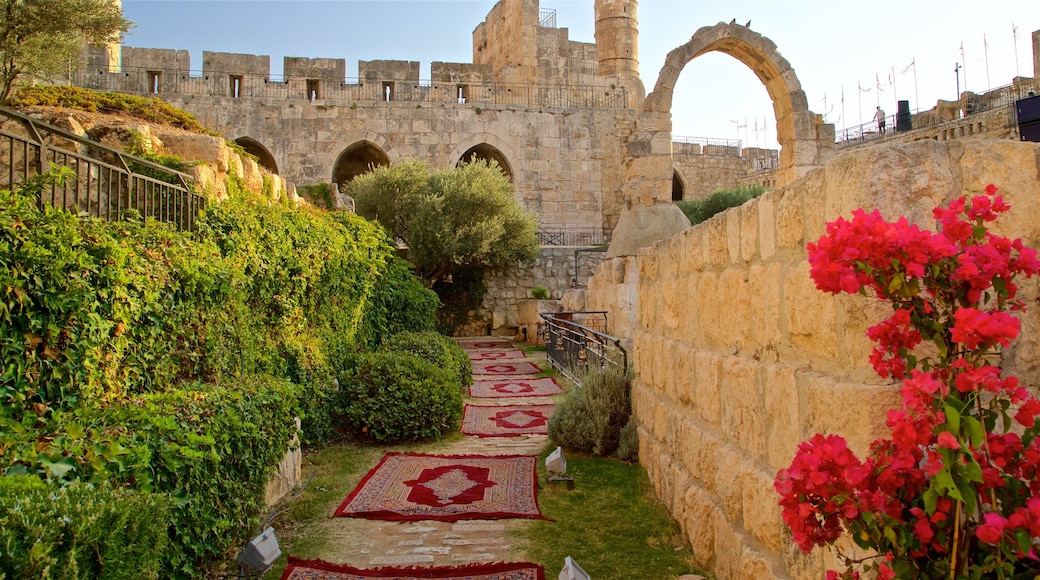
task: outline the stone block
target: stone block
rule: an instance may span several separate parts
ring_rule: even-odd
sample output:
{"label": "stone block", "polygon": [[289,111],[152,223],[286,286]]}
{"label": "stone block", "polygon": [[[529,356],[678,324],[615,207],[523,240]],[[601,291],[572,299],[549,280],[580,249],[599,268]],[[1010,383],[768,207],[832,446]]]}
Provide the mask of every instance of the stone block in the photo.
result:
{"label": "stone block", "polygon": [[882,437],[889,436],[890,432],[884,423],[887,410],[896,407],[900,404],[899,386],[895,385],[866,385],[858,383],[843,382],[831,376],[813,374],[807,376],[805,414],[802,421],[805,431],[803,439],[810,437],[816,433],[843,435],[849,446],[861,459],[866,457],[871,442]]}
{"label": "stone block", "polygon": [[806,554],[794,543],[789,529],[785,526],[782,533],[782,548],[780,555],[788,575],[795,580],[818,580],[824,577],[825,571],[823,564],[823,549],[817,548]]}
{"label": "stone block", "polygon": [[840,341],[835,304],[831,296],[818,291],[810,277],[808,262],[802,262],[789,269],[785,277],[783,312],[785,325],[788,330],[791,342],[799,349],[798,359],[812,362],[815,368],[827,368],[834,369],[838,357]]}
{"label": "stone block", "polygon": [[743,475],[742,482],[743,527],[748,533],[772,552],[780,552],[782,545],[782,537],[785,526],[781,517],[781,511],[778,504],[779,496],[773,485],[775,473],[756,470]]}
{"label": "stone block", "polygon": [[719,514],[723,517],[714,518],[715,529],[714,538],[715,565],[713,569],[717,580],[745,580],[740,574],[740,564],[745,548],[745,536],[739,529],[734,521],[726,518],[724,514]]}
{"label": "stone block", "polygon": [[777,192],[776,199],[775,226],[777,244],[781,249],[800,248],[804,246],[804,220],[801,197],[794,189],[782,189]]}
{"label": "stone block", "polygon": [[718,326],[716,330],[718,343],[725,346],[726,351],[744,349],[747,345],[747,340],[752,331],[752,326],[758,322],[741,313],[750,311],[750,291],[747,277],[748,271],[739,267],[731,267],[723,271],[719,276],[719,280],[713,306],[718,312]]}
{"label": "stone block", "polygon": [[760,365],[752,359],[743,357],[725,357],[721,363],[721,428],[726,441],[740,448],[742,454],[753,459],[762,459],[765,455],[766,432],[763,399],[763,387],[760,378]]}
{"label": "stone block", "polygon": [[763,260],[767,260],[773,257],[776,251],[777,239],[776,227],[775,204],[777,197],[770,192],[758,198],[755,204],[757,208],[757,227],[758,235],[759,257]]}
{"label": "stone block", "polygon": [[715,562],[715,520],[719,517],[724,517],[713,496],[700,487],[694,485],[687,489],[684,501],[686,507],[680,523],[684,533],[689,540],[695,560],[702,568],[713,569]]}
{"label": "stone block", "polygon": [[691,477],[695,482],[709,491],[714,491],[716,482],[716,476],[718,469],[718,451],[722,442],[710,432],[705,430],[701,423],[686,416],[680,421],[679,426],[680,443],[677,447],[678,456],[686,467]]}
{"label": "stone block", "polygon": [[740,229],[740,258],[745,262],[749,262],[759,256],[759,226],[758,203],[756,199],[747,203],[735,210],[738,214]]}
{"label": "stone block", "polygon": [[731,208],[721,213],[726,223],[728,262],[735,264],[741,262],[741,230],[743,225],[743,221],[740,217],[740,208]]}
{"label": "stone block", "polygon": [[706,238],[704,261],[710,265],[724,265],[729,263],[729,253],[727,225],[727,221],[724,214],[713,217],[695,227],[703,230]]}
{"label": "stone block", "polygon": [[715,479],[708,489],[718,497],[720,505],[727,519],[732,522],[739,522],[743,512],[742,479],[751,469],[751,465],[738,448],[723,443],[718,446],[716,454],[718,465],[715,475]]}
{"label": "stone block", "polygon": [[707,424],[717,429],[721,422],[721,399],[720,394],[721,372],[721,364],[722,358],[719,354],[708,351],[697,351],[694,356],[695,394],[697,401],[697,408],[698,416]]}
{"label": "stone block", "polygon": [[802,400],[795,368],[787,365],[768,365],[764,370],[764,400],[766,421],[767,453],[767,462],[774,471],[788,467],[804,435],[801,423],[802,413]]}
{"label": "stone block", "polygon": [[748,270],[747,297],[746,303],[751,314],[747,319],[754,322],[749,325],[749,348],[754,348],[757,355],[764,360],[777,356],[777,350],[783,339],[781,327],[781,309],[782,267],[780,263],[772,262],[764,266],[756,264]]}
{"label": "stone block", "polygon": [[1005,140],[964,140],[963,145],[963,154],[960,159],[963,190],[968,197],[983,191],[991,183],[999,188],[999,193],[1012,208],[998,219],[991,231],[1013,238],[1032,240],[1040,239],[1040,224],[1034,217],[1040,214],[1040,144]]}
{"label": "stone block", "polygon": [[781,578],[773,569],[773,560],[766,554],[760,551],[753,549],[745,549],[741,556],[739,564],[738,577],[743,579],[750,578],[766,580]]}

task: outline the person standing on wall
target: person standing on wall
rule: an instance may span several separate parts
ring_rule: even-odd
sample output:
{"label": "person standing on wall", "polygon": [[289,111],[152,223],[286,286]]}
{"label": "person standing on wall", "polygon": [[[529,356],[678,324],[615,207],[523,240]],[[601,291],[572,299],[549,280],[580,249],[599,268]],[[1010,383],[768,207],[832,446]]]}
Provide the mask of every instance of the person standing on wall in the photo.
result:
{"label": "person standing on wall", "polygon": [[878,127],[878,130],[881,135],[884,135],[886,130],[886,119],[885,112],[878,105],[874,119],[877,123]]}

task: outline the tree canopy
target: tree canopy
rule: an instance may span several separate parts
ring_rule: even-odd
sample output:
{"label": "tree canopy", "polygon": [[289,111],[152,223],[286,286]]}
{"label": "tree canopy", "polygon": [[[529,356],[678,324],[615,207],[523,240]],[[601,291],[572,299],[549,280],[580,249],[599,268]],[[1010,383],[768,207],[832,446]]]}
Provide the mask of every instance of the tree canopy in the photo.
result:
{"label": "tree canopy", "polygon": [[432,284],[458,268],[499,267],[513,262],[533,260],[537,255],[539,244],[536,234],[538,223],[537,216],[516,199],[512,185],[496,165],[480,160],[445,170],[432,170],[422,161],[408,161],[391,166],[380,167],[351,181],[346,192],[355,199],[357,213],[378,222],[409,248],[409,258],[416,266],[417,273]]}
{"label": "tree canopy", "polygon": [[120,7],[109,0],[0,0],[0,90],[0,103],[10,103],[18,79],[25,77],[34,78],[59,75],[78,65],[81,51],[86,43],[101,45],[111,42],[120,42],[133,23],[122,17]]}

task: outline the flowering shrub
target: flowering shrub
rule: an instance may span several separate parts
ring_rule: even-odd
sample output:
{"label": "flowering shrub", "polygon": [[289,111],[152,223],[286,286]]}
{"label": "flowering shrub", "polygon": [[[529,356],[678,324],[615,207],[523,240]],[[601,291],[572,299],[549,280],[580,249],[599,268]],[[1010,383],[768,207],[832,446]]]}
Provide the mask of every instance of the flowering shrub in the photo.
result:
{"label": "flowering shrub", "polygon": [[873,294],[892,305],[893,315],[867,331],[875,346],[869,360],[879,376],[901,379],[902,407],[886,412],[891,437],[873,442],[867,459],[857,458],[840,436],[819,434],[801,444],[789,468],[780,470],[775,481],[784,520],[802,551],[833,543],[844,531],[859,546],[875,553],[862,559],[845,558],[845,571],[828,571],[828,578],[859,578],[861,572],[875,572],[878,578],[1032,578],[1040,572],[1040,448],[1039,401],[995,364],[1001,350],[1017,337],[1021,323],[1012,313],[1023,309],[1015,279],[1040,272],[1037,252],[1014,240],[989,233],[986,226],[1009,208],[991,184],[981,196],[958,199],[933,211],[941,232],[931,233],[901,219],[887,223],[878,212],[853,211],[851,222],[841,218],[828,224],[825,236],[807,246],[812,278],[824,292]]}

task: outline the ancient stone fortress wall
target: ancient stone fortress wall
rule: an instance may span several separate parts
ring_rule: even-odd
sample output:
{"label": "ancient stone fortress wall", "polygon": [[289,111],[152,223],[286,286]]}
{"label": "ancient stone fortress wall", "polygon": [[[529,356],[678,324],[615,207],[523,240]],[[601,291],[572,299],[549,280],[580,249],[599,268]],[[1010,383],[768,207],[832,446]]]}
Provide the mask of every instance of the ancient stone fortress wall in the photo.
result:
{"label": "ancient stone fortress wall", "polygon": [[702,199],[715,190],[722,188],[731,188],[736,185],[767,185],[770,189],[778,166],[778,151],[746,147],[740,151],[736,147],[704,146],[694,143],[672,142],[672,156],[676,178],[681,181],[682,200],[691,200]]}
{"label": "ancient stone fortress wall", "polygon": [[[639,427],[640,457],[659,496],[679,522],[700,563],[713,570],[719,579],[774,578],[819,579],[825,567],[837,567],[833,555],[820,549],[802,555],[783,524],[772,483],[778,469],[788,466],[799,443],[818,432],[842,434],[862,457],[871,441],[885,434],[884,412],[900,400],[896,385],[879,379],[867,362],[871,345],[864,335],[887,311],[875,300],[857,296],[833,296],[814,289],[804,245],[821,237],[826,223],[857,208],[879,209],[889,220],[901,215],[932,230],[931,208],[965,192],[982,191],[989,182],[997,185],[1013,209],[998,222],[998,231],[1038,247],[1040,237],[1040,145],[1002,140],[928,141],[872,147],[846,152],[804,178],[628,257],[605,261],[588,286],[586,309],[609,311],[610,333],[630,339],[636,374],[632,402]],[[1022,297],[1033,309],[1023,316],[1022,335],[1004,355],[1002,366],[1032,386],[1040,380],[1040,312],[1036,279],[1021,284]]]}

